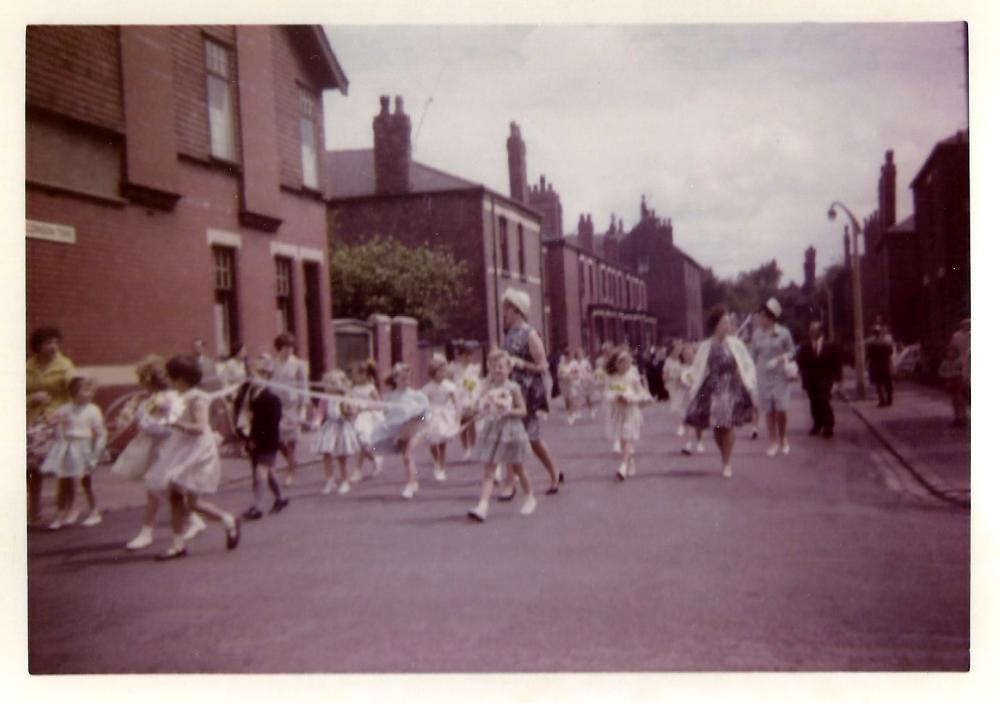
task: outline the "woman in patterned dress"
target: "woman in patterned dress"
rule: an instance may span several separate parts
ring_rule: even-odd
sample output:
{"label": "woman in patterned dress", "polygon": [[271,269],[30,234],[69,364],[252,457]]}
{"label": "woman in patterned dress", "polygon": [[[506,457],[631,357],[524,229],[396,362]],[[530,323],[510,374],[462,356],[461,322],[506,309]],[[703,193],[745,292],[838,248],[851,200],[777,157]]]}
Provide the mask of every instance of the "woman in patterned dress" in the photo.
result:
{"label": "woman in patterned dress", "polygon": [[[547,358],[542,340],[537,331],[533,329],[527,321],[530,311],[530,298],[527,293],[514,289],[508,289],[503,297],[502,304],[503,317],[506,330],[503,348],[511,357],[513,369],[511,375],[512,380],[520,386],[526,407],[526,414],[523,421],[533,453],[542,463],[550,477],[550,486],[545,493],[554,494],[558,492],[560,483],[564,481],[564,476],[557,468],[546,445],[540,436],[539,413],[548,413],[549,407],[543,376],[548,368]],[[504,481],[504,489],[499,496],[499,500],[510,500],[516,491],[513,473],[507,472]]]}
{"label": "woman in patterned dress", "polygon": [[735,440],[734,429],[749,421],[756,402],[756,375],[753,361],[744,344],[733,334],[729,316],[724,306],[717,306],[709,312],[706,327],[712,334],[699,345],[690,371],[692,396],[685,418],[685,424],[697,429],[712,429],[715,441],[721,452],[724,478],[732,477],[731,459]]}

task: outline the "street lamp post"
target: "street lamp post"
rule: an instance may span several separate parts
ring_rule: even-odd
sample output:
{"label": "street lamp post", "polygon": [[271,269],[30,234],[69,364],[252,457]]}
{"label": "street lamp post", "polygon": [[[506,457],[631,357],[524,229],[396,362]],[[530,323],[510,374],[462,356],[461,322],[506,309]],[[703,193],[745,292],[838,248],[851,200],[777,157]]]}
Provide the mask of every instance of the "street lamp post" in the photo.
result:
{"label": "street lamp post", "polygon": [[854,333],[854,359],[856,375],[856,389],[858,398],[863,400],[866,396],[865,373],[865,360],[864,353],[861,287],[859,245],[858,238],[861,232],[861,228],[856,218],[848,208],[838,201],[834,201],[829,207],[827,215],[832,222],[836,217],[835,208],[839,207],[847,217],[851,225],[853,237],[852,266],[852,274]]}

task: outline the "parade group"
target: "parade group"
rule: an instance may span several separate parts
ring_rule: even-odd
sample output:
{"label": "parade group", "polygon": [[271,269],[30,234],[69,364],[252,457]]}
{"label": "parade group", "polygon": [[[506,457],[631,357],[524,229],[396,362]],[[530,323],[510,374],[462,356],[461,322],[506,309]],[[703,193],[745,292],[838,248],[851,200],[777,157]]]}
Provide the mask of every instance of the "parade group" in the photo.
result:
{"label": "parade group", "polygon": [[[147,501],[139,532],[124,548],[137,551],[151,546],[160,503],[169,503],[172,542],[156,559],[171,560],[187,556],[187,543],[206,528],[205,518],[222,525],[227,549],[238,547],[242,522],[263,517],[265,489],[272,494],[270,513],[281,512],[290,502],[283,489],[296,481],[296,449],[305,429],[326,473],[322,493],[344,495],[366,475],[380,475],[386,455],[400,456],[404,477],[402,499],[414,499],[420,487],[414,451],[429,446],[435,481],[447,481],[448,443],[459,441],[465,457],[484,466],[479,500],[466,513],[472,521],[485,522],[495,489],[498,501],[511,501],[521,491],[520,515],[532,515],[539,503],[525,462],[536,456],[548,474],[547,496],[558,493],[566,479],[542,437],[540,420],[549,413],[554,384],[565,402],[566,420],[572,426],[584,412],[603,415],[607,438],[616,456],[608,475],[621,482],[637,473],[636,450],[647,404],[667,400],[684,455],[704,451],[703,433],[710,430],[721,455],[721,476],[731,479],[735,430],[748,423],[755,438],[762,418],[769,438],[766,455],[788,454],[787,415],[790,386],[800,379],[810,398],[814,434],[833,435],[832,386],[840,380],[841,362],[837,348],[824,338],[821,323],[811,324],[808,338],[797,347],[781,323],[781,306],[773,297],[742,323],[720,305],[707,313],[708,337],[696,345],[678,340],[664,350],[660,375],[641,374],[629,347],[604,344],[593,364],[582,350],[565,350],[551,366],[539,333],[529,325],[530,297],[511,289],[503,296],[504,346],[485,351],[476,343],[456,341],[449,356],[435,355],[428,365],[429,381],[421,389],[411,388],[412,368],[396,362],[387,378],[378,378],[373,361],[327,372],[320,383],[309,383],[306,364],[294,354],[295,338],[283,333],[274,342],[274,351],[250,359],[243,345],[226,361],[206,366],[204,357],[184,353],[167,359],[152,354],[136,366],[139,391],[107,428],[100,408],[93,401],[95,385],[61,353],[61,333],[53,326],[33,332],[27,374],[29,524],[57,531],[75,523],[82,517],[74,502],[78,485],[88,505],[81,524],[91,528],[102,521],[93,483],[94,469],[107,452],[109,437],[131,437],[114,458],[112,474],[144,483]],[[213,408],[221,405],[251,467],[253,503],[240,517],[210,502],[221,479],[219,435],[213,424]],[[41,488],[45,476],[57,478],[56,516],[41,520]],[[281,454],[286,466],[282,482],[276,475],[276,459]],[[203,382],[210,373],[218,379],[217,389],[207,389]]]}

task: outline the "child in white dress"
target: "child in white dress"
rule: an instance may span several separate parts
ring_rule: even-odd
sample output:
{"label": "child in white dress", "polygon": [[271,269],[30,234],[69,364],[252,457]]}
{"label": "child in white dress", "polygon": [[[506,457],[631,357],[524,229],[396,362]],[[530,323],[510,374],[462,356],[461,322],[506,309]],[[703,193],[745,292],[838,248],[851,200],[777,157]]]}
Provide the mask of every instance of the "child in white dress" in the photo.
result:
{"label": "child in white dress", "polygon": [[[341,481],[337,493],[343,495],[350,491],[351,485],[347,469],[348,459],[360,452],[361,447],[354,423],[356,411],[349,401],[338,398],[322,398],[321,403],[323,419],[315,444],[314,451],[322,455],[326,482],[322,492],[325,496],[331,493],[335,485],[333,465],[336,460]],[[337,396],[348,396],[350,384],[345,373],[338,368],[324,375],[323,380],[328,393]]]}
{"label": "child in white dress", "polygon": [[565,357],[559,368],[560,386],[565,398],[567,417],[567,424],[572,425],[577,421],[583,402],[584,392],[584,376],[582,364],[577,356],[571,353]]}
{"label": "child in white dress", "polygon": [[683,420],[684,412],[686,408],[688,391],[681,378],[686,367],[683,362],[681,356],[684,344],[679,340],[675,340],[671,346],[669,354],[664,361],[663,372],[663,382],[669,396],[668,406],[670,414],[678,418],[678,424],[676,432],[677,436],[684,437],[686,430]]}
{"label": "child in white dress", "polygon": [[476,411],[476,401],[478,397],[481,384],[481,365],[473,359],[473,354],[478,345],[474,342],[464,341],[457,344],[455,348],[455,361],[449,366],[449,377],[458,389],[458,402],[460,423],[462,427],[460,438],[464,453],[463,459],[467,460],[471,457],[472,451],[476,444],[477,426],[475,421]]}
{"label": "child in white dress", "polygon": [[219,521],[224,525],[227,549],[233,549],[238,545],[240,537],[240,520],[203,498],[217,491],[221,475],[221,467],[216,439],[209,422],[209,397],[197,387],[201,380],[201,369],[196,357],[189,355],[179,355],[167,361],[166,369],[171,385],[177,390],[185,407],[178,420],[173,423],[171,433],[160,446],[156,459],[146,475],[147,490],[160,495],[170,495],[173,538],[171,549],[156,558],[162,561],[180,558],[187,556],[185,533],[185,516],[188,511],[196,512],[213,521]]}
{"label": "child in white dress", "polygon": [[384,381],[389,391],[384,395],[385,411],[385,421],[373,432],[373,443],[377,449],[401,453],[406,473],[406,484],[401,496],[408,500],[413,498],[419,488],[416,466],[413,453],[420,438],[422,426],[429,407],[428,399],[423,392],[409,387],[411,372],[408,364],[397,362],[392,368],[391,375]]}
{"label": "child in white dress", "polygon": [[[360,446],[356,468],[350,475],[351,482],[357,482],[363,479],[362,469],[365,459],[371,460],[374,466],[373,476],[378,475],[382,470],[383,458],[372,447],[372,437],[376,427],[384,421],[384,414],[380,409],[361,403],[355,407],[354,426]],[[380,392],[378,387],[377,368],[373,359],[368,361],[355,363],[351,368],[350,373],[352,385],[349,392],[350,397],[371,403],[380,401]]]}
{"label": "child in white dress", "polygon": [[461,427],[459,419],[458,398],[458,388],[447,376],[447,361],[443,356],[435,355],[430,361],[428,369],[430,380],[422,390],[430,405],[422,432],[422,438],[429,444],[434,463],[434,478],[439,482],[447,479],[445,467],[447,442],[459,434]]}
{"label": "child in white dress", "polygon": [[[170,435],[170,425],[178,419],[184,408],[176,391],[170,388],[166,372],[165,360],[157,355],[150,355],[137,365],[136,372],[141,387],[147,392],[138,398],[134,408],[125,412],[125,422],[136,424],[137,433],[117,458],[111,470],[113,474],[132,480],[142,480],[153,464],[160,445],[164,439]],[[159,499],[155,493],[147,492],[145,512],[139,534],[125,545],[127,550],[140,550],[152,544],[155,520],[159,506]],[[196,515],[191,515],[192,526],[188,530],[199,531],[204,528],[204,522]]]}
{"label": "child in white dress", "polygon": [[80,482],[89,507],[89,514],[82,524],[87,527],[97,525],[102,521],[92,486],[92,474],[105,448],[107,436],[102,413],[93,402],[94,386],[89,378],[79,374],[69,378],[68,389],[71,400],[58,408],[49,421],[55,426],[55,439],[40,468],[41,474],[58,476],[57,516],[48,528],[55,530],[75,522],[79,514],[73,509],[76,481]]}
{"label": "child in white dress", "polygon": [[620,445],[622,460],[616,474],[619,480],[625,480],[626,476],[636,475],[636,464],[634,456],[635,445],[639,438],[642,422],[641,407],[652,400],[650,395],[643,385],[637,370],[633,365],[631,355],[627,348],[620,347],[609,354],[606,366],[608,377],[606,389],[607,414],[606,419],[606,430],[609,439]]}
{"label": "child in white dress", "polygon": [[506,464],[519,480],[525,499],[520,511],[522,515],[530,515],[535,511],[537,503],[532,491],[530,481],[523,467],[523,462],[530,452],[530,442],[522,419],[526,414],[526,407],[519,385],[510,380],[511,361],[507,352],[494,348],[487,359],[488,376],[477,403],[477,413],[483,420],[483,426],[479,436],[475,451],[476,458],[484,464],[484,474],[479,503],[467,513],[470,518],[480,522],[485,521],[494,484],[495,470],[499,464]]}

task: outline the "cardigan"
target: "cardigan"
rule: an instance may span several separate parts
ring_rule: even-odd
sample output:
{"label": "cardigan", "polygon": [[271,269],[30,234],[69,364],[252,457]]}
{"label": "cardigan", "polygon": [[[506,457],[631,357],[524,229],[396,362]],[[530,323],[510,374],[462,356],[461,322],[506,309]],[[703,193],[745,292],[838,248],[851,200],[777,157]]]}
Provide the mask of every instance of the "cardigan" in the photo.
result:
{"label": "cardigan", "polygon": [[[758,404],[756,374],[756,368],[753,360],[744,343],[737,337],[729,334],[724,340],[736,362],[739,375],[755,406]],[[690,381],[692,396],[696,395],[707,375],[707,363],[712,342],[712,338],[707,338],[700,343],[691,366],[685,373]]]}

